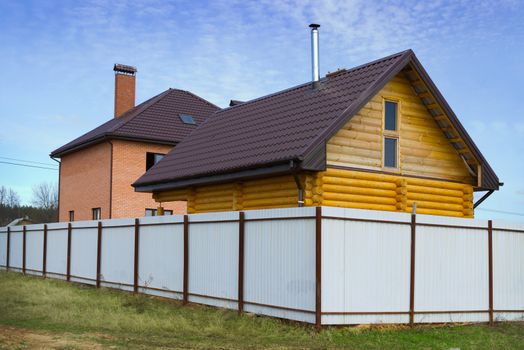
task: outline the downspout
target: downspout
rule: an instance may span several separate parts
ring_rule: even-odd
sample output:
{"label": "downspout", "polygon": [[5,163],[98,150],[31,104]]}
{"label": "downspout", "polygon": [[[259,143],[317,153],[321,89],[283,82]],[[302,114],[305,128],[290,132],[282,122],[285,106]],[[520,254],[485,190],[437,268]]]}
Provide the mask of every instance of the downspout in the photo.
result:
{"label": "downspout", "polygon": [[57,221],[60,221],[60,197],[61,189],[60,185],[61,173],[61,161],[52,156],[50,156],[51,159],[55,161],[59,164],[59,169],[58,188],[58,196],[57,215]]}
{"label": "downspout", "polygon": [[290,163],[290,167],[292,168],[292,174],[297,187],[298,193],[298,207],[303,207],[304,205],[303,193],[304,193],[303,187],[300,181],[297,164],[292,160]]}
{"label": "downspout", "polygon": [[110,165],[109,184],[109,219],[113,218],[112,217],[112,181],[113,175],[112,177],[113,171],[113,144],[111,140],[107,140],[110,145]]}

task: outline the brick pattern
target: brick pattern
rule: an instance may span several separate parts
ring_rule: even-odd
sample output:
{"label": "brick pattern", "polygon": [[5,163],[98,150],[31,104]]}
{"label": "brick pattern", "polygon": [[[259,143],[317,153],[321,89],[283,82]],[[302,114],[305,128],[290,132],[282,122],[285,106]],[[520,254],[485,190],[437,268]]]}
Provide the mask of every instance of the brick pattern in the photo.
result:
{"label": "brick pattern", "polygon": [[126,112],[135,106],[135,97],[136,77],[131,75],[117,73],[115,76],[115,117],[119,117]]}
{"label": "brick pattern", "polygon": [[[150,193],[142,193],[134,192],[134,188],[131,185],[136,179],[145,173],[146,169],[146,153],[149,152],[166,154],[171,150],[171,146],[119,140],[113,140],[113,175],[112,214],[113,218],[122,217],[137,217],[144,216],[145,208],[158,208],[158,203],[154,201]],[[186,202],[171,202],[163,204],[164,210],[173,210],[174,214],[186,214]]]}
{"label": "brick pattern", "polygon": [[74,210],[75,220],[90,220],[92,217],[92,208],[101,207],[101,214],[103,219],[109,218],[110,163],[111,151],[110,143],[104,142],[64,156],[61,158],[60,179],[60,202],[59,221],[69,221],[69,210]]}
{"label": "brick pattern", "polygon": [[[111,145],[108,141],[68,154],[62,157],[60,177],[60,204],[59,221],[69,221],[69,210],[75,211],[75,221],[92,219],[92,208],[101,208],[102,219],[110,218],[110,197],[112,198],[111,209],[111,218],[136,217],[144,217],[146,208],[158,208],[158,203],[153,200],[150,193],[136,193],[131,184],[146,171],[146,152],[166,153],[171,150],[172,146],[117,140],[112,140],[113,148],[112,181],[112,194],[110,194],[111,164]],[[186,214],[186,202],[169,202],[162,206],[166,210],[173,210],[173,214]]]}

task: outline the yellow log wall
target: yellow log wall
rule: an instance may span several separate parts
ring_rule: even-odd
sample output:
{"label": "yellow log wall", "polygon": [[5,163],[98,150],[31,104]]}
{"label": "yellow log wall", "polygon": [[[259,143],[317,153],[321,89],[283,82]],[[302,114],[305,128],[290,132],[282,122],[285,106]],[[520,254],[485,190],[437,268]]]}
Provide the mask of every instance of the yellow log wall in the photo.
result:
{"label": "yellow log wall", "polygon": [[329,206],[364,209],[411,212],[413,207],[413,203],[417,204],[416,212],[420,214],[426,214],[465,217],[473,217],[473,185],[454,182],[433,180],[367,172],[363,172],[341,169],[328,168],[327,171],[318,174],[317,179],[320,189],[318,195],[320,199],[319,204]]}
{"label": "yellow log wall", "polygon": [[341,129],[327,142],[327,157],[328,165],[334,165],[380,171],[391,169],[384,169],[382,165],[383,153],[383,107],[385,99],[398,101],[399,159],[398,174],[430,177],[474,184],[474,180],[469,173],[463,161],[437,124],[420,99],[413,90],[409,81],[401,75],[397,75],[375,96]]}
{"label": "yellow log wall", "polygon": [[[197,188],[168,191],[154,194],[155,201],[166,202],[178,200],[186,200],[188,205],[188,213],[197,213],[217,211],[242,210],[273,208],[295,207],[298,206],[298,193],[296,184],[293,177],[289,175],[239,182],[195,187]],[[311,198],[311,191],[305,190],[305,198],[308,194]],[[305,184],[305,176],[301,176],[301,182]]]}

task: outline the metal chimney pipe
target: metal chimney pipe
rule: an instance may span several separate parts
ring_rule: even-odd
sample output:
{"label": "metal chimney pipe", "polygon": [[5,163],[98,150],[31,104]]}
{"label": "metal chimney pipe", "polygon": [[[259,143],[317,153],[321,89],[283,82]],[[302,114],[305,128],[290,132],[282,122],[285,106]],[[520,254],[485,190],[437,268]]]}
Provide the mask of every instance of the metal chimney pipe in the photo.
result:
{"label": "metal chimney pipe", "polygon": [[312,60],[312,76],[313,88],[317,88],[319,85],[320,76],[319,67],[319,37],[318,28],[321,26],[318,24],[313,24],[308,25],[311,29],[311,38]]}

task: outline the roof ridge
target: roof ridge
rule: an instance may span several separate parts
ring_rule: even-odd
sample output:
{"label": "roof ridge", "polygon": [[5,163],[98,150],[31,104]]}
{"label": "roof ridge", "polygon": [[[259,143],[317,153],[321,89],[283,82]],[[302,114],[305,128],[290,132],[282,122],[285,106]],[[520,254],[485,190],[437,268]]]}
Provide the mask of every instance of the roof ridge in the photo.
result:
{"label": "roof ridge", "polygon": [[[308,81],[276,92],[265,95],[246,101],[241,104],[228,107],[222,109],[216,113],[238,107],[247,105],[262,100],[284,93],[298,89],[311,84],[311,81]],[[408,53],[413,53],[412,49],[406,49],[408,50],[401,51],[382,58],[377,59],[348,69],[339,76],[348,74],[362,68],[370,66],[386,60],[394,58],[395,56],[399,56]],[[324,81],[328,78],[324,77],[320,79],[320,82]]]}
{"label": "roof ridge", "polygon": [[[128,120],[123,121],[117,126],[107,132],[115,132],[121,128],[125,125],[133,120],[143,112],[157,103],[165,97],[169,95],[174,89],[169,88],[169,89],[143,102],[128,112],[134,111]],[[121,118],[125,116],[121,116]]]}
{"label": "roof ridge", "polygon": [[174,90],[175,90],[179,91],[184,92],[206,103],[211,106],[220,110],[222,109],[222,108],[199,96],[195,94],[190,91],[186,90],[171,88],[169,89]]}

